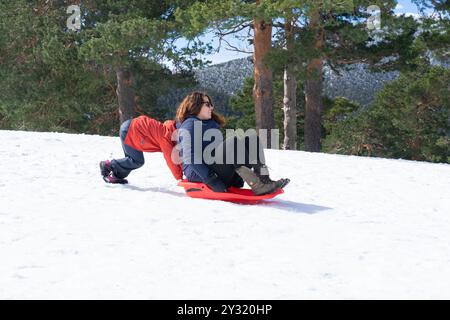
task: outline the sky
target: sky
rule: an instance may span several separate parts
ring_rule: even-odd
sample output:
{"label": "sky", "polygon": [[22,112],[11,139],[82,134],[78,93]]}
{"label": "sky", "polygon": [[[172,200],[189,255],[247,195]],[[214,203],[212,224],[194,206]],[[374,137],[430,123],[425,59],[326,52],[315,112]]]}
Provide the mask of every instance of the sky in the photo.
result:
{"label": "sky", "polygon": [[[246,57],[252,54],[248,53],[242,53],[230,50],[226,48],[226,44],[224,42],[222,47],[219,51],[209,55],[204,55],[200,57],[211,61],[211,64],[217,64],[236,59]],[[400,0],[395,11],[398,14],[418,14],[417,6],[408,0]],[[209,42],[212,43],[214,47],[217,47],[219,42],[212,32],[210,32],[200,39],[205,42]],[[228,38],[228,41],[233,45],[238,46],[246,51],[252,51],[252,46],[243,47],[243,42],[232,38]],[[241,35],[245,35],[244,31]],[[182,43],[180,41],[180,46]]]}

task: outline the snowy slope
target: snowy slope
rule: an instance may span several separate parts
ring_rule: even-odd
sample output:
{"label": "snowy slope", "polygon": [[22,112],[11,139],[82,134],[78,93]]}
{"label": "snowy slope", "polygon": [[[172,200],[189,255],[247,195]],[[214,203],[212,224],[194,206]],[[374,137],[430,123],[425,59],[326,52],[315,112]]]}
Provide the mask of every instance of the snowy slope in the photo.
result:
{"label": "snowy slope", "polygon": [[267,150],[267,161],[274,177],[289,177],[292,181],[284,194],[265,204],[252,206],[188,198],[173,179],[160,154],[146,154],[146,165],[129,176],[130,185],[107,185],[101,179],[98,168],[99,160],[122,156],[119,138],[84,135],[0,131],[0,160],[2,164],[0,187],[0,299],[36,298],[81,299],[333,299],[450,298],[450,165],[398,160],[376,159],[289,151]]}

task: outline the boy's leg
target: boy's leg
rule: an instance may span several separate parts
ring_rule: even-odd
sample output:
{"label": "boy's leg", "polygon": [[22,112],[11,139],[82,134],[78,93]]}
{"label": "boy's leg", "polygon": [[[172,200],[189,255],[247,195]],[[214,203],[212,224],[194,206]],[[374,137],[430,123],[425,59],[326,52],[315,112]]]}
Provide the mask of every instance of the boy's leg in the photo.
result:
{"label": "boy's leg", "polygon": [[115,177],[123,179],[123,178],[127,177],[132,170],[139,168],[143,166],[145,161],[143,152],[135,149],[129,146],[124,143],[131,121],[131,119],[126,121],[121,125],[120,132],[120,137],[125,157],[121,159],[117,159],[111,160],[111,168],[113,173]]}

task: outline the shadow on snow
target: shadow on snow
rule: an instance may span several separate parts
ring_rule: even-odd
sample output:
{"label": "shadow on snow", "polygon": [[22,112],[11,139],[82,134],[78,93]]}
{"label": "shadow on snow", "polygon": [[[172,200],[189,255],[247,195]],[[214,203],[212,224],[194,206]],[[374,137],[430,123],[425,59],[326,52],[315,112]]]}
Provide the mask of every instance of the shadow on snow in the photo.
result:
{"label": "shadow on snow", "polygon": [[[269,201],[262,201],[255,204],[239,204],[242,205],[246,205],[253,206],[251,205],[262,206],[272,208],[285,211],[292,213],[315,214],[327,210],[332,210],[332,208],[318,205],[301,203],[287,200],[271,200]],[[177,192],[169,190],[163,187],[151,187],[143,188],[131,185],[123,185],[124,188],[137,191],[144,192],[156,192],[163,193],[181,198],[190,198],[183,192]],[[219,201],[215,200],[201,199],[207,201]]]}

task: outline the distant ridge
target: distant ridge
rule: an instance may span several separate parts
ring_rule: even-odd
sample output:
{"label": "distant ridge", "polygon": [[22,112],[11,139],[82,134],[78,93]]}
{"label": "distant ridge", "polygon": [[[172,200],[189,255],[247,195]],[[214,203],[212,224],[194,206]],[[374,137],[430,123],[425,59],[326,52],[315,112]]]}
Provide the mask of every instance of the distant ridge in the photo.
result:
{"label": "distant ridge", "polygon": [[[245,78],[252,76],[253,70],[253,65],[251,60],[251,56],[233,60],[223,63],[212,65],[200,70],[195,71],[195,78],[199,84],[196,88],[174,89],[169,96],[161,97],[158,101],[159,105],[169,107],[168,117],[170,115],[185,95],[194,89],[204,90],[210,93],[218,105],[222,106],[221,112],[226,115],[230,112],[229,107],[229,97],[238,93],[242,88]],[[332,99],[340,96],[344,97],[361,105],[366,106],[373,102],[376,94],[388,83],[396,79],[399,75],[399,71],[383,72],[371,72],[366,64],[358,63],[339,69],[339,73],[326,66],[324,69],[324,95]],[[449,67],[450,63],[439,63],[433,60],[433,64],[437,64]]]}
{"label": "distant ridge", "polygon": [[[369,71],[367,66],[363,64],[355,64],[349,66],[345,69],[341,69],[339,74],[327,67],[324,68],[324,94],[330,98],[335,98],[339,96],[345,97],[362,105],[369,105],[373,100],[376,92],[382,89],[385,84],[393,80],[398,76],[399,72],[386,72],[374,73]],[[210,66],[202,70],[196,71],[195,76],[201,87],[206,88],[210,88],[216,91],[229,95],[236,94],[242,87],[243,82],[246,77],[252,76],[253,66],[250,58],[241,58],[219,64]]]}

